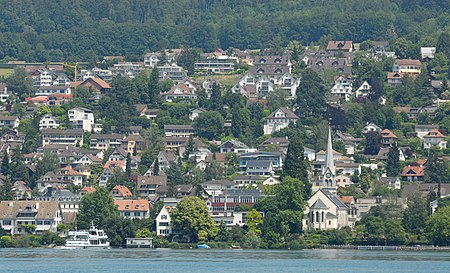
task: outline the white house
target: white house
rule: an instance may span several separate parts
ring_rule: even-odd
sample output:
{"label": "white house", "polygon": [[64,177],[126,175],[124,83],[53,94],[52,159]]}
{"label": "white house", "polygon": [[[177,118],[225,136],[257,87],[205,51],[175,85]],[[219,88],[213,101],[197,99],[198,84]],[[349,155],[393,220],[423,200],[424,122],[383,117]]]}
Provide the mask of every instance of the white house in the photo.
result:
{"label": "white house", "polygon": [[381,133],[382,129],[380,127],[373,123],[370,123],[366,125],[363,129],[363,133],[365,134],[369,132],[374,132]]}
{"label": "white house", "polygon": [[335,80],[335,84],[334,85],[331,89],[331,96],[337,100],[341,100],[348,101],[351,99],[352,95],[353,88],[352,83],[350,80],[344,77],[340,76]]}
{"label": "white house", "polygon": [[59,121],[54,117],[50,114],[45,114],[40,120],[39,124],[39,128],[40,130],[47,129],[57,129],[59,126]]}
{"label": "white house", "polygon": [[269,115],[266,119],[266,123],[264,125],[264,134],[271,134],[274,132],[279,131],[284,128],[286,128],[292,121],[292,123],[296,123],[299,118],[299,117],[287,108],[286,107],[282,107],[277,110]]}
{"label": "white house", "polygon": [[446,149],[447,141],[445,141],[445,137],[441,132],[436,129],[434,129],[430,131],[423,137],[424,143],[424,149],[429,149],[434,146],[438,146],[441,149]]}
{"label": "white house", "polygon": [[2,129],[6,128],[11,129],[16,129],[19,127],[20,123],[20,119],[16,116],[0,116],[0,128]]}
{"label": "white house", "polygon": [[83,129],[83,131],[87,132],[91,132],[94,127],[94,115],[92,111],[88,109],[80,107],[77,107],[72,109],[68,110],[69,121],[73,123],[73,127],[76,129]]}
{"label": "white house", "polygon": [[28,232],[35,234],[39,234],[47,230],[54,232],[57,232],[57,226],[62,223],[62,212],[58,201],[2,201],[0,204],[0,222],[3,229],[8,233],[12,235],[27,234],[27,231],[22,225],[25,224],[36,226],[33,230],[28,230]]}
{"label": "white house", "polygon": [[163,206],[163,207],[157,216],[155,220],[156,222],[156,231],[158,236],[163,236],[165,237],[171,234],[172,234],[172,224],[171,219],[170,212],[172,208],[171,206]]}
{"label": "white house", "polygon": [[357,98],[362,97],[367,97],[370,93],[372,89],[372,86],[366,81],[364,81],[359,88],[355,91],[355,95]]}

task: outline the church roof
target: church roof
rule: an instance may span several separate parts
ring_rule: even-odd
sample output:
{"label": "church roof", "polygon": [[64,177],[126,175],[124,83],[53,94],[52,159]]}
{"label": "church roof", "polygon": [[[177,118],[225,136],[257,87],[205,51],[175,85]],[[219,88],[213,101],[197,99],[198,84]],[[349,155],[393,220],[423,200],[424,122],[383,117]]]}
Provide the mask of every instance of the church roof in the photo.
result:
{"label": "church roof", "polygon": [[312,205],[310,209],[328,209],[328,207],[319,199],[317,199],[315,203]]}

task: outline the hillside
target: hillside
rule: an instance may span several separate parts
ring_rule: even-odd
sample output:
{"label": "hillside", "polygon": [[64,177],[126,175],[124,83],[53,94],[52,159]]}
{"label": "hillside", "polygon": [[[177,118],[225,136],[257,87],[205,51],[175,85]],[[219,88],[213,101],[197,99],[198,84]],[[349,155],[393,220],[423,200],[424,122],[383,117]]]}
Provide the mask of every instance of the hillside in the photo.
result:
{"label": "hillside", "polygon": [[435,43],[438,32],[448,28],[450,21],[450,1],[390,0],[349,0],[343,1],[321,0],[251,0],[247,1],[227,0],[104,0],[91,1],[83,0],[67,1],[20,0],[14,1],[0,0],[0,60],[17,59],[30,61],[81,60],[90,61],[101,55],[142,55],[144,51],[185,46],[210,50],[216,47],[259,48],[280,45],[286,45],[289,40],[298,40],[303,44],[318,43],[321,37],[325,35],[336,39],[349,39],[359,42],[369,39],[394,39],[398,37],[405,37],[413,42],[428,45]]}

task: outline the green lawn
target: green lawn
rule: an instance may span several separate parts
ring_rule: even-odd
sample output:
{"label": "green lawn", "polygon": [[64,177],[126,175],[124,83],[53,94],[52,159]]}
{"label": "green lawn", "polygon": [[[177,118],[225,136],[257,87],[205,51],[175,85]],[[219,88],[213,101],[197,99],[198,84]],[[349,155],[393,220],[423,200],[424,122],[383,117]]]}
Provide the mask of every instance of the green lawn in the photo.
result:
{"label": "green lawn", "polygon": [[193,78],[196,82],[201,83],[206,79],[208,78],[212,78],[218,81],[224,86],[234,86],[239,80],[242,76],[241,74],[234,74],[232,75],[220,75],[200,76],[196,77],[194,76]]}
{"label": "green lawn", "polygon": [[3,69],[4,68],[0,69],[0,77],[5,77],[10,75],[15,71],[12,69],[7,69],[9,68]]}

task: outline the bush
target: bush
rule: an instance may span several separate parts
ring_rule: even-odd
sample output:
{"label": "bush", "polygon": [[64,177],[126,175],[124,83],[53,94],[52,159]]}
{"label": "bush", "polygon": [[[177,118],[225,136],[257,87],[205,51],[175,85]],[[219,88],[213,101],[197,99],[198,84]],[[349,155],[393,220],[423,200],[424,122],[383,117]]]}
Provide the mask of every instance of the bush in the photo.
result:
{"label": "bush", "polygon": [[60,246],[65,244],[65,239],[60,237],[57,233],[52,232],[48,231],[44,231],[40,236],[39,241],[40,244],[44,246],[55,245]]}
{"label": "bush", "polygon": [[0,237],[0,248],[8,248],[13,246],[13,241],[11,236],[5,236],[7,235]]}

